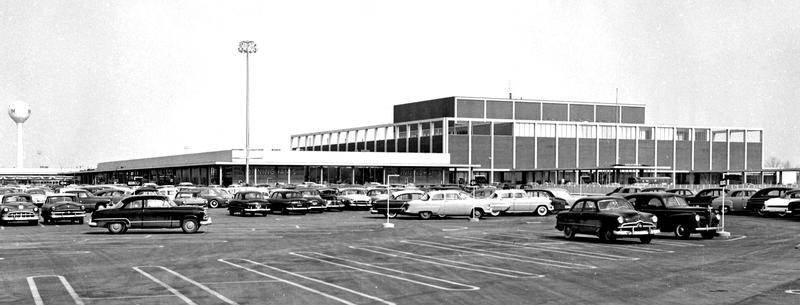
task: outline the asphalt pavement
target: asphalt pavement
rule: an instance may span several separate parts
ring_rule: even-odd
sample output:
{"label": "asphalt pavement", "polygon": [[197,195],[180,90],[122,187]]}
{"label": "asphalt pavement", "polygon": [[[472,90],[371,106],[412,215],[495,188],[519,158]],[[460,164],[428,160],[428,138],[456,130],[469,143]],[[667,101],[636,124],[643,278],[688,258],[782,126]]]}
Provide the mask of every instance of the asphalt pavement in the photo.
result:
{"label": "asphalt pavement", "polygon": [[474,223],[463,217],[436,218],[426,221],[411,217],[392,219],[395,229],[384,229],[380,224],[386,220],[362,210],[301,215],[229,216],[224,209],[211,210],[213,225],[202,227],[198,234],[185,234],[178,230],[130,230],[124,235],[111,235],[104,229],[75,224],[41,225],[7,225],[0,228],[0,300],[1,304],[547,304],[624,304],[643,303],[666,304],[800,304],[800,217],[772,218],[744,215],[730,216],[725,220],[732,238],[705,240],[696,235],[686,240],[662,233],[649,244],[640,244],[637,239],[622,239],[612,244],[600,242],[596,236],[578,235],[575,241],[566,241],[554,227],[555,217],[519,216],[488,217]]}

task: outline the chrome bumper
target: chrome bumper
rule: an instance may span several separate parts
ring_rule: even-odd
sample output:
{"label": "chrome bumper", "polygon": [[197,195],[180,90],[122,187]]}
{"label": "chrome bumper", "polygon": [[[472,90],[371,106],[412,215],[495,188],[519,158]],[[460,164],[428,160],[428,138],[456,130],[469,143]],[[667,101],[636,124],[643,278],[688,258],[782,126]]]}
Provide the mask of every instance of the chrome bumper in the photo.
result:
{"label": "chrome bumper", "polygon": [[85,213],[83,212],[79,212],[81,213],[69,214],[53,214],[49,217],[54,219],[71,218],[83,218],[85,217]]}
{"label": "chrome bumper", "polygon": [[698,231],[717,231],[718,229],[718,227],[697,227],[693,230],[700,232]]}
{"label": "chrome bumper", "polygon": [[252,212],[256,213],[267,212],[272,211],[268,208],[246,208],[242,210],[245,212]]}
{"label": "chrome bumper", "polygon": [[[208,225],[212,224],[212,220],[210,218],[207,220],[200,221],[200,225]],[[91,227],[91,222],[90,225]]]}
{"label": "chrome bumper", "polygon": [[88,224],[90,227],[96,227],[99,225],[95,222],[90,221]]}
{"label": "chrome bumper", "polygon": [[39,220],[39,216],[35,214],[31,213],[29,214],[34,214],[32,215],[27,215],[28,214],[27,212],[26,215],[12,216],[5,215],[0,218],[4,221],[24,221]]}
{"label": "chrome bumper", "polygon": [[614,236],[615,235],[622,236],[636,236],[651,235],[660,233],[660,229],[650,229],[646,230],[641,230],[635,231],[625,230],[621,230],[613,231]]}

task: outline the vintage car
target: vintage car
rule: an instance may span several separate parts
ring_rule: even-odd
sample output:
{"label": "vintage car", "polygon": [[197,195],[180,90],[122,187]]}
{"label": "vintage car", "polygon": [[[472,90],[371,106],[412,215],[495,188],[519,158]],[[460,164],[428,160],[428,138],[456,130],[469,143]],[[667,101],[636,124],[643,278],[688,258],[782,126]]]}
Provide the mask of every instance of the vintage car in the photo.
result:
{"label": "vintage car", "polygon": [[32,196],[33,202],[37,207],[41,208],[47,196],[50,192],[42,188],[30,188],[25,191],[25,193],[29,194]]}
{"label": "vintage car", "polygon": [[670,193],[672,193],[686,197],[690,197],[695,195],[693,191],[691,189],[683,188],[673,188],[671,189],[666,189],[665,192]]}
{"label": "vintage car", "polygon": [[639,238],[642,243],[650,243],[654,235],[661,232],[658,228],[659,217],[649,213],[637,211],[629,202],[618,196],[601,196],[597,197],[586,197],[578,200],[569,210],[556,215],[556,229],[562,232],[567,239],[573,239],[576,234],[588,234],[598,236],[601,240],[611,242],[620,237],[626,237]]}
{"label": "vintage car", "polygon": [[642,192],[640,187],[632,186],[621,186],[616,188],[610,192],[605,195],[608,196],[624,196],[630,194]]}
{"label": "vintage car", "polygon": [[110,233],[117,234],[126,232],[129,228],[144,229],[171,228],[180,228],[186,233],[195,233],[201,226],[213,224],[205,208],[190,206],[178,206],[171,202],[168,197],[160,195],[133,195],[123,199],[114,205],[105,209],[95,211],[91,216],[89,227],[107,228]]}
{"label": "vintage car", "polygon": [[267,213],[271,211],[268,195],[263,192],[257,191],[242,191],[235,194],[232,200],[229,201],[227,208],[230,216],[238,213],[242,216],[248,214],[252,216],[256,214],[260,214],[267,217]]}
{"label": "vintage car", "polygon": [[33,200],[30,194],[22,193],[7,193],[2,195],[2,199],[0,199],[0,225],[10,222],[26,222],[31,225],[36,225],[39,221],[40,209],[34,205]]}
{"label": "vintage car", "polygon": [[320,196],[325,202],[326,209],[329,211],[335,210],[338,211],[342,211],[345,206],[343,202],[338,198],[337,194],[337,190],[330,188],[319,188],[318,191]]}
{"label": "vintage car", "polygon": [[338,198],[344,203],[345,207],[350,208],[367,208],[371,207],[370,197],[366,195],[366,190],[363,188],[348,187],[339,189],[338,194]]}
{"label": "vintage car", "polygon": [[304,198],[301,192],[293,190],[283,189],[276,189],[271,192],[268,200],[270,208],[274,213],[279,211],[283,214],[288,214],[294,212],[304,214],[308,212],[310,205],[308,199]]}
{"label": "vintage car", "polygon": [[77,197],[78,201],[83,207],[86,212],[92,212],[100,208],[107,206],[111,203],[111,197],[105,196],[96,196],[92,193],[87,190],[83,189],[62,189],[60,193],[75,194]]}
{"label": "vintage car", "polygon": [[165,186],[157,187],[157,191],[159,195],[167,196],[168,197],[173,201],[178,191],[178,189],[174,187]]}
{"label": "vintage car", "polygon": [[689,205],[695,206],[706,207],[710,206],[712,201],[716,198],[722,195],[723,192],[728,192],[728,189],[720,188],[709,188],[707,189],[703,189],[697,192],[694,196],[684,197]]}
{"label": "vintage car", "polygon": [[108,189],[101,190],[96,193],[96,197],[106,197],[110,198],[109,205],[112,205],[120,200],[125,197],[133,194],[133,191],[125,189],[108,188]]}
{"label": "vintage car", "polygon": [[54,194],[47,196],[41,210],[42,219],[45,224],[54,223],[60,220],[67,220],[71,222],[76,222],[80,224],[84,223],[85,212],[82,205],[78,202],[76,194]]}
{"label": "vintage car", "polygon": [[624,198],[631,202],[636,210],[653,214],[657,216],[659,220],[658,227],[662,232],[673,232],[678,237],[685,238],[689,238],[692,233],[700,233],[703,238],[708,239],[715,237],[720,218],[709,206],[705,208],[688,205],[685,198],[676,194],[666,193],[640,193],[628,195]]}
{"label": "vintage car", "polygon": [[443,190],[441,191],[432,191],[427,193],[418,199],[409,201],[403,214],[412,215],[417,215],[422,219],[430,219],[434,214],[440,217],[451,216],[469,216],[475,218],[480,218],[484,215],[492,212],[489,202],[485,199],[475,199],[465,192],[456,190]]}
{"label": "vintage car", "polygon": [[200,191],[200,196],[208,201],[208,206],[211,208],[227,207],[233,196],[224,189],[220,188],[205,187],[196,188]]}
{"label": "vintage car", "polygon": [[297,188],[294,190],[301,192],[304,198],[308,199],[309,203],[309,212],[324,212],[327,208],[325,200],[322,199],[319,192],[316,188]]}
{"label": "vintage car", "polygon": [[[420,190],[402,190],[391,193],[391,196],[383,200],[373,202],[370,211],[371,214],[380,214],[394,219],[398,214],[403,212],[407,207],[407,202],[421,198],[426,193]],[[388,208],[388,216],[387,213],[387,206]]]}
{"label": "vintage car", "polygon": [[788,208],[791,202],[800,200],[800,189],[793,189],[795,190],[787,191],[781,198],[774,198],[766,200],[762,209],[761,208],[762,215],[776,215],[784,217],[792,212]]}
{"label": "vintage car", "polygon": [[553,207],[553,212],[558,212],[569,209],[570,206],[565,199],[556,196],[552,191],[548,189],[530,188],[525,188],[524,191],[531,197],[545,198],[551,201],[549,202]]}
{"label": "vintage car", "polygon": [[568,190],[561,188],[549,187],[545,189],[549,191],[554,194],[554,196],[565,200],[566,204],[566,209],[569,209],[578,199],[582,198],[582,196],[578,196],[572,195]]}
{"label": "vintage car", "polygon": [[535,213],[540,216],[544,216],[555,210],[551,203],[550,199],[539,197],[530,197],[524,190],[514,189],[508,189],[506,190],[496,190],[488,199],[492,210],[491,215],[496,217],[502,213]]}
{"label": "vintage car", "polygon": [[200,196],[200,190],[187,190],[185,191],[181,191],[177,192],[173,201],[176,205],[181,206],[187,205],[192,206],[208,207],[208,201]]}
{"label": "vintage car", "polygon": [[769,187],[760,190],[753,194],[747,201],[745,208],[746,210],[754,212],[761,216],[765,215],[763,210],[764,202],[770,199],[775,198],[779,198],[789,191],[793,189],[789,187]]}
{"label": "vintage car", "polygon": [[497,189],[496,187],[487,187],[483,188],[479,188],[473,189],[471,193],[473,198],[480,199],[485,199],[490,197]]}
{"label": "vintage car", "polygon": [[[741,189],[737,189],[731,190],[726,193],[724,197],[725,202],[724,207],[724,213],[735,212],[739,212],[746,211],[745,206],[749,198],[758,191],[758,189],[752,188],[743,188]],[[711,205],[712,208],[718,211],[721,211],[723,195],[712,200]]]}
{"label": "vintage car", "polygon": [[389,190],[386,188],[372,188],[367,190],[366,195],[370,197],[370,202],[371,204],[375,202],[376,201],[385,200],[390,197]]}

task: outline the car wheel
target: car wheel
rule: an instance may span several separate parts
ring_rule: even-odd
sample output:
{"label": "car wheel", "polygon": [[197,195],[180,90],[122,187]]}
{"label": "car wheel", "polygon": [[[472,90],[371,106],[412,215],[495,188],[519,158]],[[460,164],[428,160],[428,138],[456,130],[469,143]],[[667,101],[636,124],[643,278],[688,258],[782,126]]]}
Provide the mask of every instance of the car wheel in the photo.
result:
{"label": "car wheel", "polygon": [[548,210],[546,206],[538,206],[535,212],[539,216],[546,216],[548,212]]}
{"label": "car wheel", "polygon": [[603,229],[599,232],[599,236],[602,241],[612,242],[616,240],[616,236],[614,235],[612,230],[607,229]]}
{"label": "car wheel", "polygon": [[761,209],[758,209],[755,211],[757,215],[761,216],[765,216],[768,214]]}
{"label": "car wheel", "polygon": [[218,208],[219,206],[219,202],[216,200],[212,200],[208,202],[208,204],[209,208]]}
{"label": "car wheel", "polygon": [[432,212],[426,211],[422,211],[424,212],[419,212],[419,215],[420,219],[427,220],[431,218],[432,214]]}
{"label": "car wheel", "polygon": [[181,229],[182,229],[184,233],[196,233],[199,228],[199,226],[196,220],[192,219],[185,219],[181,224]]}
{"label": "car wheel", "polygon": [[712,231],[708,232],[702,232],[701,234],[702,238],[707,239],[712,239],[718,234],[715,232]]}
{"label": "car wheel", "polygon": [[399,213],[394,212],[390,212],[385,215],[389,218],[396,218],[398,214]]}
{"label": "car wheel", "polygon": [[675,236],[680,238],[687,239],[689,238],[691,234],[689,228],[684,224],[679,224],[675,227],[674,232]]}
{"label": "car wheel", "polygon": [[482,218],[484,214],[483,211],[484,210],[478,209],[477,208],[472,210],[472,217],[475,218]]}
{"label": "car wheel", "polygon": [[576,233],[575,232],[571,226],[565,226],[564,229],[564,235],[566,239],[570,240],[574,239]]}
{"label": "car wheel", "polygon": [[495,216],[495,217],[500,215],[501,213],[500,211],[492,210],[490,213],[491,216]]}
{"label": "car wheel", "polygon": [[652,243],[651,242],[653,238],[653,236],[652,235],[648,235],[639,238],[641,242],[641,243],[646,244]]}
{"label": "car wheel", "polygon": [[113,234],[117,234],[124,233],[127,229],[127,227],[125,223],[118,222],[114,222],[107,225],[108,231]]}

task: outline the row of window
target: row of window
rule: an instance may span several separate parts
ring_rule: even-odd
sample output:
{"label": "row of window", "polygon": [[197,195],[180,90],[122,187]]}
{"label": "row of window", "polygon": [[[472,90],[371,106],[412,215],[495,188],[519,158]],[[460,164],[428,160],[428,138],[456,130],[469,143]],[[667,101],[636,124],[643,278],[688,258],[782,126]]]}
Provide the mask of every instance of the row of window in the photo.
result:
{"label": "row of window", "polygon": [[[546,137],[599,139],[686,141],[738,142],[759,143],[763,141],[761,131],[725,130],[713,131],[709,129],[702,129],[680,128],[636,126],[606,126],[571,124],[531,123],[505,123],[457,121],[448,121],[448,133],[452,135],[485,135],[531,137]],[[442,121],[429,123],[391,126],[369,129],[355,130],[301,137],[292,137],[292,148],[371,141],[412,138],[443,135]]]}

